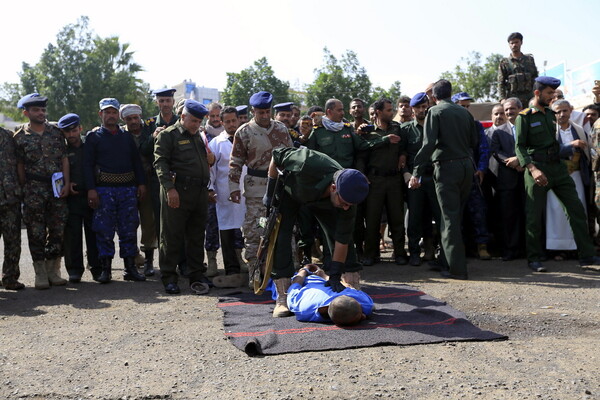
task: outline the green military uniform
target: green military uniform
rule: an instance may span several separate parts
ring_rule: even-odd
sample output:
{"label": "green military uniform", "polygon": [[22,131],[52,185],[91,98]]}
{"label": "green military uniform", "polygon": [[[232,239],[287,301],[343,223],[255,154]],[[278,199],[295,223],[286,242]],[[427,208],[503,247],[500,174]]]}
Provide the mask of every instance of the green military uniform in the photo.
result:
{"label": "green military uniform", "polygon": [[68,215],[66,200],[54,197],[51,181],[52,173],[62,172],[62,161],[66,154],[66,145],[63,135],[57,127],[46,123],[43,134],[39,134],[30,130],[29,124],[25,124],[16,131],[14,137],[16,145],[18,162],[23,163],[26,176],[26,182],[23,188],[24,199],[23,218],[27,228],[29,247],[33,261],[53,260],[61,256],[64,233],[64,228]]}
{"label": "green military uniform", "polygon": [[64,249],[65,267],[70,275],[81,276],[85,270],[82,242],[82,227],[83,225],[85,235],[87,255],[87,261],[91,268],[92,276],[97,277],[101,273],[101,269],[98,257],[98,252],[96,242],[96,235],[92,228],[92,224],[93,210],[89,207],[84,176],[84,168],[83,164],[85,148],[85,144],[83,141],[78,148],[69,144],[67,147],[67,156],[69,160],[70,181],[79,194],[75,195],[69,195],[67,198],[68,212],[68,217],[65,228]]}
{"label": "green military uniform", "polygon": [[535,80],[538,76],[538,73],[533,56],[530,54],[524,54],[518,58],[513,58],[512,54],[507,57],[502,59],[499,65],[498,78],[498,91],[501,99],[506,99],[511,97],[515,97],[519,98],[525,107],[529,101],[533,96],[533,85]]}
{"label": "green military uniform", "polygon": [[367,142],[355,133],[350,123],[345,123],[341,131],[335,132],[328,130],[321,124],[314,127],[305,145],[310,149],[319,151],[327,155],[335,160],[344,168],[355,168],[356,159],[356,155],[358,151],[375,148],[389,142],[388,138],[380,138]]}
{"label": "green military uniform", "polygon": [[473,151],[477,148],[479,139],[477,128],[474,119],[466,109],[452,102],[448,99],[444,99],[429,109],[425,121],[423,146],[415,157],[414,164],[413,177],[422,177],[426,174],[429,163],[433,161],[434,169],[433,174],[438,202],[441,210],[440,230],[442,246],[451,273],[457,275],[467,275],[465,249],[461,229],[463,210],[470,192],[474,172]]}
{"label": "green military uniform", "polygon": [[[420,255],[421,250],[419,243],[424,234],[424,228],[423,224],[427,224],[431,225],[431,216],[428,221],[424,221],[423,218],[428,207],[438,226],[440,222],[440,211],[435,190],[435,184],[433,180],[433,166],[431,162],[425,161],[425,165],[421,177],[421,186],[418,188],[411,188],[407,190],[408,218],[407,234],[408,240],[408,246],[411,256],[415,254]],[[401,127],[401,136],[406,148],[407,160],[404,172],[412,173],[415,165],[415,159],[416,155],[422,146],[424,135],[424,129],[416,119],[405,123]]]}
{"label": "green military uniform", "polygon": [[[405,240],[404,217],[403,178],[399,168],[399,159],[406,149],[405,142],[401,141],[395,144],[389,143],[373,148],[369,153],[366,162],[366,175],[370,184],[369,194],[366,199],[366,208],[365,215],[366,225],[364,254],[365,258],[374,259],[378,256],[380,237],[380,231],[382,212],[385,206],[396,258],[405,257],[406,253],[404,248]],[[377,126],[375,130],[364,138],[369,142],[379,142],[385,135],[394,134],[400,136],[400,124],[391,120],[386,131]]]}
{"label": "green military uniform", "polygon": [[[178,278],[176,271],[177,264],[181,257],[181,250],[184,245],[185,250],[187,269],[190,282],[195,282],[201,279],[206,271],[204,264],[204,242],[208,202],[208,195],[209,169],[205,145],[199,133],[191,134],[184,129],[180,121],[160,132],[156,141],[154,166],[161,186],[160,245],[159,261],[163,284],[176,283]],[[172,208],[167,205],[167,191],[174,188],[178,191],[180,202],[179,208]]]}
{"label": "green military uniform", "polygon": [[[343,167],[325,154],[307,149],[283,148],[273,149],[273,161],[278,168],[289,172],[285,182],[285,186],[280,205],[281,220],[275,249],[273,279],[291,277],[294,273],[291,243],[292,231],[300,205],[305,205],[318,221],[322,228],[324,237],[330,249],[334,249],[336,242],[351,245],[355,213],[355,206],[351,206],[348,210],[334,207],[329,196],[323,197],[327,188],[333,181],[333,175]],[[345,272],[354,272],[360,270],[361,266],[356,260],[355,252],[349,249],[345,265]]]}
{"label": "green military uniform", "polygon": [[4,243],[4,258],[2,270],[2,283],[6,288],[10,288],[16,284],[20,276],[19,262],[21,251],[21,204],[22,192],[17,175],[17,161],[15,145],[13,138],[13,133],[0,127],[0,233],[3,237]]}
{"label": "green military uniform", "polygon": [[568,217],[581,259],[591,257],[596,253],[587,229],[587,220],[584,208],[577,194],[574,182],[569,175],[565,164],[559,161],[559,145],[555,137],[556,131],[556,119],[553,111],[547,107],[543,110],[534,107],[523,110],[517,117],[515,122],[516,132],[516,154],[522,168],[531,163],[544,173],[548,182],[546,186],[540,186],[536,184],[530,172],[526,170],[524,178],[526,195],[526,239],[527,257],[529,262],[539,262],[542,252],[541,236],[542,232],[541,226],[543,211],[546,206],[547,191],[552,190],[563,205]]}

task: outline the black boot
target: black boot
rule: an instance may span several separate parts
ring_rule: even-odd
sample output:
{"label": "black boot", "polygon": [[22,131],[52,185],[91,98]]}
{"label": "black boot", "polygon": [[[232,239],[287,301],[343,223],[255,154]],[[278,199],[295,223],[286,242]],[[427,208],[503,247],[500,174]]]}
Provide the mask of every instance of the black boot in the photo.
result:
{"label": "black boot", "polygon": [[100,283],[108,283],[112,281],[111,268],[112,258],[100,258],[99,260],[101,267],[101,271],[100,275],[97,280]]}
{"label": "black boot", "polygon": [[153,266],[154,249],[149,249],[151,250],[145,250],[144,252],[145,256],[144,267],[144,275],[147,276],[153,276],[155,273]]}
{"label": "black boot", "polygon": [[130,257],[126,257],[124,260],[124,280],[137,281],[145,281],[146,277],[138,272],[135,263],[135,257],[134,256]]}

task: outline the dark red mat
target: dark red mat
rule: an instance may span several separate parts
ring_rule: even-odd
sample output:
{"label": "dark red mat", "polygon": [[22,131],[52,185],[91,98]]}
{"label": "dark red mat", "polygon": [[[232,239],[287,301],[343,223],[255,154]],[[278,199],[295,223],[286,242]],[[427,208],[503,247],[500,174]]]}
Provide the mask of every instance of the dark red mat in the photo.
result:
{"label": "dark red mat", "polygon": [[269,295],[257,296],[251,293],[241,293],[219,298],[218,306],[224,313],[224,331],[232,344],[249,355],[269,355],[298,352],[330,350],[387,345],[409,345],[458,341],[502,340],[508,337],[489,331],[484,331],[471,324],[463,313],[450,307],[446,303],[409,286],[399,286],[363,286],[363,290],[373,298],[375,305],[374,313],[359,325],[347,328],[340,328],[332,324],[298,322],[295,317],[283,318],[272,318],[271,314],[274,307],[274,302]]}

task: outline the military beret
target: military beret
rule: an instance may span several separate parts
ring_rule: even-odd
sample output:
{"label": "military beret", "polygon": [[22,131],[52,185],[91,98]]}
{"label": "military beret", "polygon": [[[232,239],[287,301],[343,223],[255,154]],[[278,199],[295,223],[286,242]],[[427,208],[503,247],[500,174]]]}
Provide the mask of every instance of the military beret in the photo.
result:
{"label": "military beret", "polygon": [[202,119],[209,113],[208,109],[201,103],[195,100],[191,99],[187,99],[184,104],[184,108],[193,116],[197,118]]}
{"label": "military beret", "polygon": [[339,196],[346,202],[352,204],[357,204],[362,202],[367,197],[369,190],[369,186],[368,181],[364,174],[357,170],[353,169],[344,169],[337,176],[335,183]]}
{"label": "military beret", "polygon": [[412,97],[410,103],[408,104],[412,107],[419,105],[422,103],[426,102],[428,100],[427,96],[425,92],[419,92]]}
{"label": "military beret", "polygon": [[238,112],[238,115],[244,115],[248,114],[248,106],[246,105],[240,105],[235,107]]}
{"label": "military beret", "polygon": [[141,115],[142,113],[142,109],[139,105],[135,104],[125,104],[120,106],[120,115],[122,119],[123,119],[128,116],[133,115]]}
{"label": "military beret", "polygon": [[68,129],[73,128],[79,126],[80,122],[80,118],[77,114],[71,113],[70,113],[61,117],[58,122],[57,125],[59,129]]}
{"label": "military beret", "polygon": [[176,92],[176,89],[168,88],[164,88],[162,89],[154,90],[153,93],[155,96],[160,97],[173,97],[175,92]]}
{"label": "military beret", "polygon": [[35,106],[42,107],[46,107],[47,101],[47,97],[44,97],[37,93],[32,93],[24,96],[18,101],[17,106],[20,109],[24,109],[27,107]]}
{"label": "military beret", "polygon": [[284,103],[280,103],[273,106],[276,112],[285,111],[291,111],[291,106],[295,104],[292,102],[286,102]]}
{"label": "military beret", "polygon": [[454,102],[465,100],[468,100],[473,101],[474,99],[466,92],[459,92],[452,96],[451,100]]}
{"label": "military beret", "polygon": [[554,89],[558,88],[562,82],[558,79],[553,77],[547,76],[539,76],[534,80],[539,83],[550,87]]}
{"label": "military beret", "polygon": [[113,98],[103,98],[99,103],[100,111],[101,111],[108,108],[114,108],[118,111],[119,111],[120,105],[119,101],[117,99]]}
{"label": "military beret", "polygon": [[273,102],[273,97],[271,93],[265,91],[261,91],[250,96],[249,103],[252,107],[260,109],[264,109],[271,108],[272,100]]}

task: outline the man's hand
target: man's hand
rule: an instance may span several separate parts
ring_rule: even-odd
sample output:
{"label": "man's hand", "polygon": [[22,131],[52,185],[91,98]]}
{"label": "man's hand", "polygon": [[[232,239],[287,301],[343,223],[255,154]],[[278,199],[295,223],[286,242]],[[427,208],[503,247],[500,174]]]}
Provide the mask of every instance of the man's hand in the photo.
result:
{"label": "man's hand", "polygon": [[506,167],[509,167],[515,169],[520,166],[518,160],[519,159],[515,156],[513,157],[509,157],[505,159],[505,163]]}
{"label": "man's hand", "polygon": [[241,200],[241,194],[239,190],[231,192],[229,199],[231,201],[239,204]]}
{"label": "man's hand", "polygon": [[88,205],[93,209],[97,209],[99,205],[99,197],[97,191],[94,189],[92,189],[88,191]]}
{"label": "man's hand", "polygon": [[77,195],[80,193],[74,189],[76,185],[75,183],[71,182],[69,186],[69,194],[72,195]]}
{"label": "man's hand", "polygon": [[474,174],[477,179],[478,177],[479,183],[480,184],[482,184],[485,174],[483,171],[479,170],[477,170]]}
{"label": "man's hand", "polygon": [[212,167],[214,164],[216,160],[214,153],[210,152],[208,153],[207,154],[207,159],[209,167]]}
{"label": "man's hand", "polygon": [[420,181],[419,183],[419,178],[415,176],[412,176],[409,181],[408,183],[408,187],[411,189],[416,189],[420,187],[421,185]]}
{"label": "man's hand", "polygon": [[532,167],[529,167],[529,170],[535,183],[539,186],[545,186],[549,183],[548,182],[547,178],[543,172],[534,166],[530,166]]}
{"label": "man's hand", "polygon": [[581,149],[585,149],[587,147],[587,143],[585,141],[578,139],[576,140],[574,140],[570,143],[572,146],[573,147]]}
{"label": "man's hand", "polygon": [[208,193],[208,201],[211,203],[216,203],[217,194],[213,191],[215,190],[210,190]]}
{"label": "man's hand", "polygon": [[395,144],[399,143],[401,141],[401,137],[398,135],[392,134],[390,134],[386,136],[388,139],[390,143]]}
{"label": "man's hand", "polygon": [[595,103],[600,103],[600,85],[597,85],[592,88],[592,93],[594,94],[595,98]]}
{"label": "man's hand", "polygon": [[402,154],[399,158],[398,168],[401,169],[403,169],[405,167],[407,158],[405,154]]}
{"label": "man's hand", "polygon": [[69,195],[70,191],[70,184],[64,186],[63,187],[60,192],[59,197],[60,198],[65,198]]}
{"label": "man's hand", "polygon": [[342,291],[347,288],[341,283],[341,274],[331,274],[330,273],[329,278],[325,284],[325,286],[330,286],[333,291],[338,292],[338,293]]}
{"label": "man's hand", "polygon": [[161,131],[165,129],[165,127],[157,127],[153,133],[153,138],[156,138]]}
{"label": "man's hand", "polygon": [[139,201],[143,201],[146,195],[147,190],[145,185],[139,185],[138,184],[137,195]]}
{"label": "man's hand", "polygon": [[172,188],[167,191],[167,194],[168,206],[172,208],[179,208],[180,204],[179,194],[175,188]]}
{"label": "man's hand", "polygon": [[412,177],[412,176],[409,172],[405,172],[403,175],[403,180],[404,178],[405,184],[409,185],[408,184],[409,182]]}

